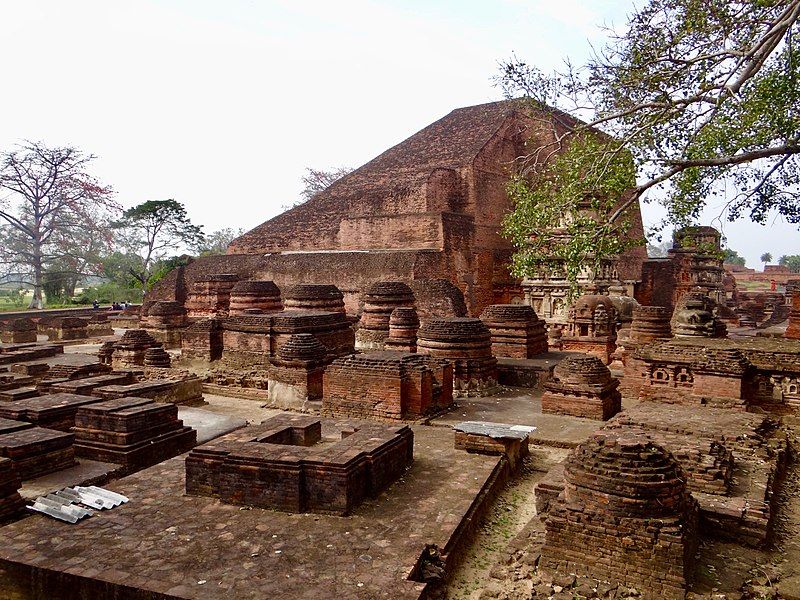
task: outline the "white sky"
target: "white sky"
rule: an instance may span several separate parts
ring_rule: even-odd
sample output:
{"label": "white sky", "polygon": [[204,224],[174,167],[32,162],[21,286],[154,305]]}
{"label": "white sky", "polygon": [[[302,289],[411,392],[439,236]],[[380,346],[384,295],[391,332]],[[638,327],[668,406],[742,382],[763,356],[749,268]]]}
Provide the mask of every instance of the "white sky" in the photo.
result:
{"label": "white sky", "polygon": [[[250,0],[174,0],[125,2],[113,0],[0,0],[0,63],[0,151],[24,139],[41,140],[50,145],[74,145],[99,157],[93,172],[117,190],[119,203],[129,207],[151,199],[175,198],[185,204],[192,219],[208,232],[224,227],[251,228],[273,216],[299,196],[304,168],[356,167],[455,108],[500,99],[502,93],[491,84],[501,61],[513,53],[547,71],[567,56],[579,63],[604,38],[599,24],[622,24],[631,0],[383,0]],[[797,229],[780,222],[769,228],[746,222],[724,225],[729,244],[757,267],[760,253],[800,254]],[[656,221],[658,212],[645,206],[645,221]]]}

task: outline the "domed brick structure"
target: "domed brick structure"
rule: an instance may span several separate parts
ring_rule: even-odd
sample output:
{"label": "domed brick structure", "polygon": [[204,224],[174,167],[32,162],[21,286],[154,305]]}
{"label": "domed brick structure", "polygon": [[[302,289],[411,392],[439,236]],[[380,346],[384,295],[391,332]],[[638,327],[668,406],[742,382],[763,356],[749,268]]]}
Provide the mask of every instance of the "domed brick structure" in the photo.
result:
{"label": "domed brick structure", "polygon": [[237,282],[231,290],[229,314],[234,315],[244,314],[247,310],[257,309],[263,312],[279,312],[283,310],[280,291],[278,287],[273,281],[263,280],[248,280]]}
{"label": "domed brick structure", "polygon": [[37,341],[37,327],[33,320],[24,317],[14,319],[4,323],[0,332],[0,340],[4,343],[31,343]]}
{"label": "domed brick structure", "polygon": [[548,345],[545,321],[539,319],[531,306],[518,304],[499,304],[491,305],[484,310],[480,318],[486,325],[491,333],[492,347],[492,353],[496,356],[525,359],[529,359],[548,351]]}
{"label": "domed brick structure", "polygon": [[611,362],[611,355],[615,352],[616,330],[616,309],[608,296],[597,294],[585,294],[577,299],[568,312],[567,325],[561,338],[561,349],[565,351],[572,351],[583,352],[597,356],[607,365]]}
{"label": "domed brick structure", "polygon": [[417,351],[417,335],[420,323],[416,309],[412,307],[400,307],[394,309],[391,314],[389,322],[389,333],[384,344],[386,349],[413,353]]}
{"label": "domed brick structure", "polygon": [[726,337],[727,329],[724,322],[717,318],[717,304],[703,292],[689,292],[683,296],[676,307],[671,320],[672,332],[675,337],[709,337],[713,338]]}
{"label": "domed brick structure", "polygon": [[407,284],[397,281],[383,281],[372,284],[364,295],[364,304],[359,326],[356,336],[356,347],[360,349],[373,349],[380,350],[384,349],[384,342],[389,333],[390,317],[394,309],[398,307],[413,307],[415,300],[413,291]]}
{"label": "domed brick structure", "polygon": [[419,329],[417,345],[419,353],[449,360],[454,363],[453,382],[455,396],[483,396],[494,392],[497,386],[497,359],[492,355],[491,332],[479,318],[435,318],[428,321]]}
{"label": "domed brick structure", "polygon": [[624,397],[638,398],[642,386],[644,382],[646,366],[636,355],[639,348],[651,342],[669,340],[672,336],[670,322],[671,314],[668,308],[661,306],[639,306],[634,308],[629,337],[622,344],[622,361],[624,365],[623,371],[624,375],[621,379],[620,390]]}
{"label": "domed brick structure", "polygon": [[609,419],[621,410],[621,396],[618,390],[619,381],[611,375],[609,368],[596,356],[584,355],[570,355],[555,366],[553,379],[544,382],[544,392],[541,400],[542,412],[547,413],[567,415],[602,420]]}
{"label": "domed brick structure", "polygon": [[289,287],[284,293],[284,309],[289,310],[316,311],[337,312],[346,313],[343,298],[343,294],[335,285],[325,284],[300,284]]}
{"label": "domed brick structure", "polygon": [[187,310],[180,303],[173,301],[156,301],[149,306],[146,317],[142,319],[144,328],[158,341],[166,348],[181,348],[182,333],[188,325]]}
{"label": "domed brick structure", "polygon": [[269,368],[268,391],[270,400],[274,406],[286,409],[305,409],[307,401],[321,401],[323,393],[323,376],[327,359],[327,349],[315,336],[309,333],[293,334],[287,342],[280,347]]}
{"label": "domed brick structure", "polygon": [[231,290],[239,280],[239,276],[235,274],[213,274],[197,280],[192,285],[188,294],[185,306],[191,319],[206,318],[221,318],[227,316],[229,311]]}
{"label": "domed brick structure", "polygon": [[171,359],[169,353],[161,347],[152,347],[145,351],[143,364],[147,367],[168,368],[171,366]]}
{"label": "domed brick structure", "polygon": [[123,369],[138,366],[144,366],[144,361],[146,352],[149,348],[160,347],[160,344],[146,331],[142,329],[129,329],[123,335],[121,339],[113,343],[113,351],[111,355],[111,364],[114,369]]}
{"label": "domed brick structure", "polygon": [[669,599],[683,600],[692,578],[697,541],[697,504],[686,488],[686,476],[672,454],[652,441],[620,430],[598,432],[572,452],[565,464],[565,489],[551,506],[546,522],[546,538],[541,553],[540,569],[553,575],[570,573],[637,589],[643,600]]}

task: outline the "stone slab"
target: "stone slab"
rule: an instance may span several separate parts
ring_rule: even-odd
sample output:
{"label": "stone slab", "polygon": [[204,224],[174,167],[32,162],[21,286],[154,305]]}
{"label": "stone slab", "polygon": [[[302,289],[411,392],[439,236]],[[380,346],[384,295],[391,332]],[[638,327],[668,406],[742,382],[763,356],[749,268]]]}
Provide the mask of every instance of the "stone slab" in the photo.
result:
{"label": "stone slab", "polygon": [[198,408],[180,406],[178,409],[178,418],[183,421],[184,425],[193,428],[197,433],[197,443],[201,444],[241,428],[247,425],[246,419],[229,416]]}

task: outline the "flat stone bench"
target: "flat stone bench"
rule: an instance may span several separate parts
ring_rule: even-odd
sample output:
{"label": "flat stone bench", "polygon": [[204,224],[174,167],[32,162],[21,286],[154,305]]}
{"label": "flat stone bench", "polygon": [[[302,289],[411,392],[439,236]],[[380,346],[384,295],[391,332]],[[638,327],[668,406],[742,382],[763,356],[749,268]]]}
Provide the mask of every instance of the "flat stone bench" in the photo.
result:
{"label": "flat stone bench", "polygon": [[528,455],[529,434],[534,431],[536,427],[477,421],[466,421],[454,425],[455,435],[454,448],[472,453],[495,455],[506,454],[511,464],[512,468],[516,468],[520,460]]}

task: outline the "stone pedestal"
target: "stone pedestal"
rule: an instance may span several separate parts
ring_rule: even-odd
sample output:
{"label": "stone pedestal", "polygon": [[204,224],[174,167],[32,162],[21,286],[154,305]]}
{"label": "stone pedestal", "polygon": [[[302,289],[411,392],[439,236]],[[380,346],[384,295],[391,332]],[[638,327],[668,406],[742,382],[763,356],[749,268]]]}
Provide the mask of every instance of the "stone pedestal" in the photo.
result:
{"label": "stone pedestal", "polygon": [[548,351],[548,346],[546,328],[544,321],[539,319],[533,309],[529,305],[509,304],[498,304],[487,307],[481,315],[481,319],[486,325],[491,333],[492,347],[492,353],[498,357],[503,357],[528,359]]}
{"label": "stone pedestal", "polygon": [[453,382],[455,396],[481,396],[493,393],[497,387],[497,359],[492,355],[491,335],[488,329],[479,318],[434,318],[425,323],[418,332],[418,352],[451,361],[454,365]]}

